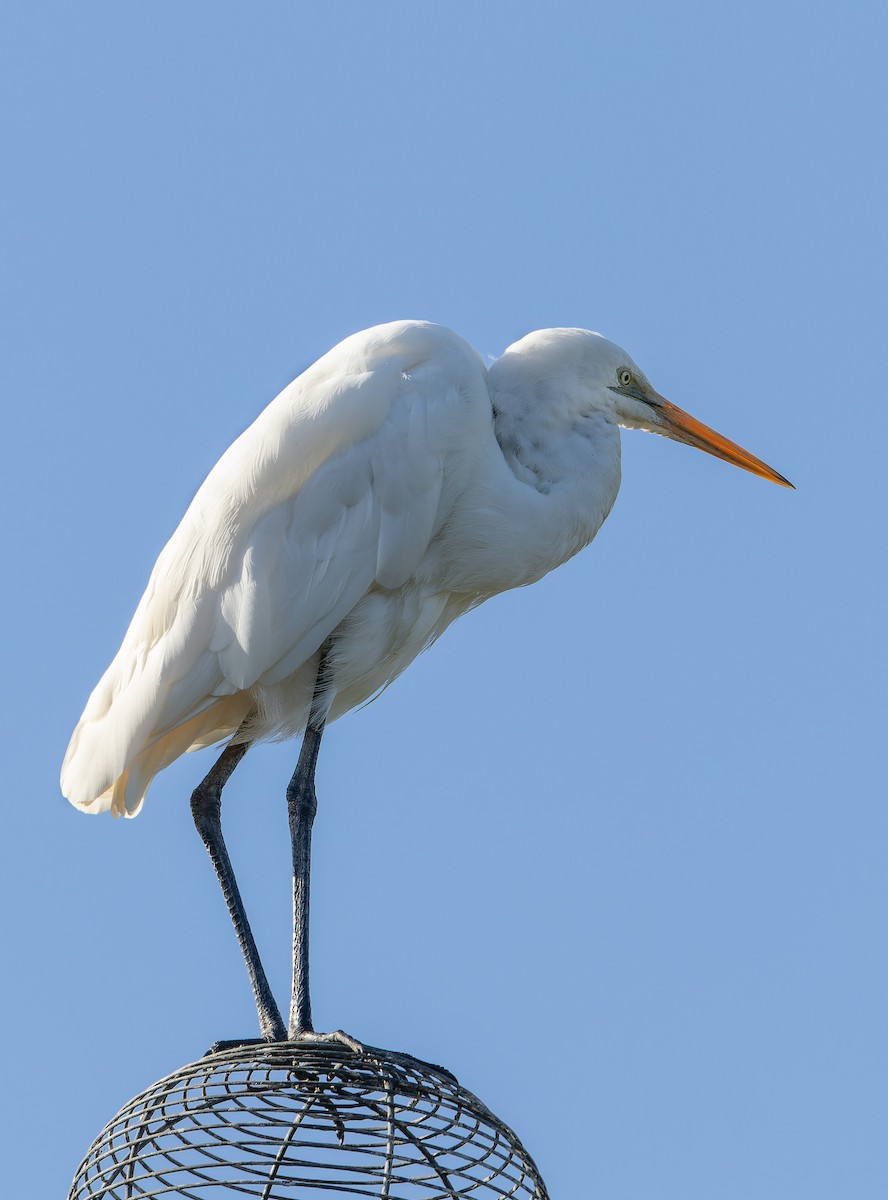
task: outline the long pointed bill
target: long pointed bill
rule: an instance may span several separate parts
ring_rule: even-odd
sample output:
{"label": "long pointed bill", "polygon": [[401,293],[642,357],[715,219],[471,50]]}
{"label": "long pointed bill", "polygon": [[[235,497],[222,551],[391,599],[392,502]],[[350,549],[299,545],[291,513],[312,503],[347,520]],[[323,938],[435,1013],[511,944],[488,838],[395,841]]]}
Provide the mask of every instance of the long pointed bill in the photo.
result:
{"label": "long pointed bill", "polygon": [[757,475],[786,487],[794,487],[788,480],[765,463],[738,445],[721,435],[664,398],[657,395],[655,411],[661,420],[661,432],[673,439],[697,448]]}

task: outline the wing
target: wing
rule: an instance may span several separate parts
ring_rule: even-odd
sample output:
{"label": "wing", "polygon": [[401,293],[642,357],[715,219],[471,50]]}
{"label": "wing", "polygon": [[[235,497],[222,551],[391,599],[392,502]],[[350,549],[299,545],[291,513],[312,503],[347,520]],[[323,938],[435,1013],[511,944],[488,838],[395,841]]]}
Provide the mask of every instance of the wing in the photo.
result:
{"label": "wing", "polygon": [[431,324],[401,322],[349,337],[290,385],[228,450],[205,481],[157,563],[118,654],[93,693],[72,738],[62,771],[62,791],[85,811],[137,812],[153,775],[190,747],[211,743],[236,731],[253,706],[250,689],[284,680],[307,661],[371,587],[399,588],[416,570],[453,503],[448,468],[465,456],[465,441],[491,419],[484,366],[474,351],[453,333]]}

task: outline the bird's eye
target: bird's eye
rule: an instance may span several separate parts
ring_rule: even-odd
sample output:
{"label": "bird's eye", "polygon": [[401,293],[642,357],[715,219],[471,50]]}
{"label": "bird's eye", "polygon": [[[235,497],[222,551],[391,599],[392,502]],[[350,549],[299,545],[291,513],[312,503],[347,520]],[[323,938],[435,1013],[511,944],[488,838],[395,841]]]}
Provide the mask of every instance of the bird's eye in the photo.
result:
{"label": "bird's eye", "polygon": [[627,368],[622,368],[617,372],[619,385],[623,387],[628,387],[632,381],[632,372]]}

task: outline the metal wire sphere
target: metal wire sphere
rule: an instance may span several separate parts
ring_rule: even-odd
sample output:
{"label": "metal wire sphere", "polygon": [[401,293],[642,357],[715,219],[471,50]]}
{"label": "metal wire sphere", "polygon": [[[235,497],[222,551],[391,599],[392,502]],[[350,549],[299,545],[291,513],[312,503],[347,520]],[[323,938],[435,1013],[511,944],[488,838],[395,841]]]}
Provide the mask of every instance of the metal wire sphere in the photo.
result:
{"label": "metal wire sphere", "polygon": [[402,1200],[445,1200],[471,1196],[474,1200],[549,1199],[537,1168],[514,1133],[444,1069],[403,1054],[366,1047],[360,1054],[340,1043],[300,1042],[240,1046],[215,1052],[159,1081],[128,1103],[98,1136],[77,1172],[68,1200],[134,1200],[138,1197],[181,1196],[202,1200],[236,1194],[271,1200],[355,1196]]}

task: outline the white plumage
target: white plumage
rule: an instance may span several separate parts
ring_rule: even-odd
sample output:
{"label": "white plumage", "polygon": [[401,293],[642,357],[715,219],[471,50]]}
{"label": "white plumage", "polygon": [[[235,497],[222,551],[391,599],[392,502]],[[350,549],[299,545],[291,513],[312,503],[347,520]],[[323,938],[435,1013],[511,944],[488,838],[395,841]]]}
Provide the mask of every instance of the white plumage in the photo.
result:
{"label": "white plumage", "polygon": [[297,735],[306,725],[322,644],[333,634],[327,669],[330,719],[368,700],[391,681],[460,614],[499,591],[533,582],[591,542],[611,508],[620,485],[620,425],[643,428],[689,442],[780,483],[784,478],[659,397],[624,350],[585,330],[547,330],[516,342],[488,371],[478,354],[455,333],[425,322],[395,322],[348,337],[286,388],[219,460],[160,556],[119,651],[91,696],[68,749],[60,778],[64,794],[83,811],[136,815],[153,776],[185,751],[236,736],[243,741]]}

